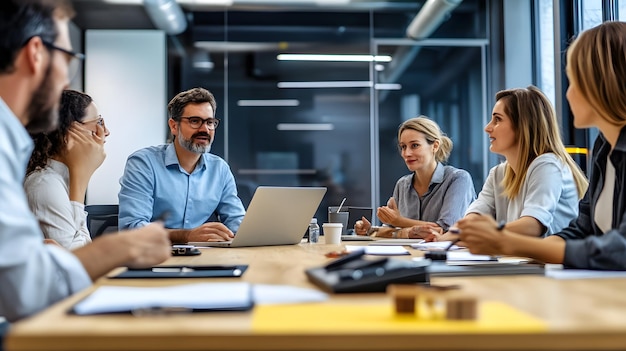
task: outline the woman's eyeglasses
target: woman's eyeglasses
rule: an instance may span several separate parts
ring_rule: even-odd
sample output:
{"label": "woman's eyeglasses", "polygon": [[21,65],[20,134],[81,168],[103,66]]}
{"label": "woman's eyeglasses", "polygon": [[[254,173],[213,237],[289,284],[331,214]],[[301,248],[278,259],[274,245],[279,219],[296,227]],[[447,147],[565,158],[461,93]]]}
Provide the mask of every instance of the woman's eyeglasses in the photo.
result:
{"label": "woman's eyeglasses", "polygon": [[96,118],[84,120],[79,123],[84,124],[82,125],[93,122],[96,122],[96,124],[101,126],[104,128],[105,128],[105,124],[104,120],[101,115],[98,115]]}

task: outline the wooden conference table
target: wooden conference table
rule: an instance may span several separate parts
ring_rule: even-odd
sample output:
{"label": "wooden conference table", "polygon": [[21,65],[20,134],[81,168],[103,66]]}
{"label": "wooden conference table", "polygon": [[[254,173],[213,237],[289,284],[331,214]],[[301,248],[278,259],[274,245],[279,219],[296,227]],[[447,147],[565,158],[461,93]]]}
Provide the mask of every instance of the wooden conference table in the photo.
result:
{"label": "wooden conference table", "polygon": [[[492,276],[488,277],[452,277],[431,279],[434,284],[459,284],[467,291],[484,299],[501,302],[545,322],[545,330],[472,333],[459,331],[453,328],[433,332],[397,333],[388,330],[344,333],[330,332],[294,332],[259,333],[252,329],[253,312],[192,313],[176,315],[141,317],[123,314],[91,316],[78,316],[66,314],[70,307],[94,289],[89,289],[65,300],[34,316],[13,325],[4,346],[9,351],[26,350],[307,350],[605,350],[626,350],[626,279],[556,280],[539,276]],[[172,258],[165,264],[249,264],[249,268],[241,279],[250,283],[281,284],[312,288],[304,273],[304,269],[321,265],[329,261],[323,254],[341,248],[333,245],[303,243],[298,245],[288,246],[225,249],[204,249],[201,256]],[[232,279],[200,279],[114,280],[103,278],[94,285],[158,286],[198,282],[233,281]],[[391,300],[384,294],[349,294],[332,296],[325,304],[380,304]],[[307,327],[307,320],[304,315],[298,322]],[[422,255],[417,250],[410,250],[413,255]]]}

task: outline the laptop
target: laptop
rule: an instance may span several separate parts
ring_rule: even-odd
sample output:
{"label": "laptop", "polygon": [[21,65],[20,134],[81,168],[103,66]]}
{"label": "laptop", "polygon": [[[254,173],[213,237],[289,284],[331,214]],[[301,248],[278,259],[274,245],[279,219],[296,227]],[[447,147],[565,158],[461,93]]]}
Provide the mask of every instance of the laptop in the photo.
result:
{"label": "laptop", "polygon": [[273,187],[261,186],[256,189],[242,222],[235,236],[231,241],[217,242],[189,242],[189,245],[205,247],[241,247],[287,245],[300,243],[307,229],[312,218],[315,214],[326,191],[326,187]]}

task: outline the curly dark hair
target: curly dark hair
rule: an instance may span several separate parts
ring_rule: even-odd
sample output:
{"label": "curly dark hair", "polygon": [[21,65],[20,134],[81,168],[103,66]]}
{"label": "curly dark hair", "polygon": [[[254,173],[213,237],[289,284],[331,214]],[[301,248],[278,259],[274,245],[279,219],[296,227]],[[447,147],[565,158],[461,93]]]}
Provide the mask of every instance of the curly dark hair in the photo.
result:
{"label": "curly dark hair", "polygon": [[49,132],[44,132],[30,135],[34,142],[35,146],[27,167],[27,175],[35,171],[45,168],[48,162],[51,158],[62,154],[66,148],[69,129],[74,121],[81,122],[85,117],[86,108],[94,101],[90,96],[84,93],[72,90],[65,90],[62,94],[60,103],[59,120],[57,128]]}

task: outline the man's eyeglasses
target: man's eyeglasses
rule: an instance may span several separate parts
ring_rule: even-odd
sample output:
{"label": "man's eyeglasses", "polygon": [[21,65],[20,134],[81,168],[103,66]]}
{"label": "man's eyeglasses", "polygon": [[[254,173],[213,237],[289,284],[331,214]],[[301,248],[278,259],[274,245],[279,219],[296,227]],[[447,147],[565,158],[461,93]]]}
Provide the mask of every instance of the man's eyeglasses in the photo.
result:
{"label": "man's eyeglasses", "polygon": [[73,58],[81,61],[85,59],[85,55],[81,53],[77,53],[73,51],[59,47],[52,43],[48,41],[42,39],[42,43],[47,47],[51,49],[59,51]]}
{"label": "man's eyeglasses", "polygon": [[187,120],[190,127],[194,129],[198,129],[202,127],[204,123],[205,124],[206,124],[209,130],[214,130],[218,127],[220,120],[216,118],[212,118],[204,119],[200,117],[194,116],[190,116],[192,117],[180,117],[180,119],[185,119]]}
{"label": "man's eyeglasses", "polygon": [[68,59],[67,61],[68,65],[68,77],[71,82],[80,70],[82,62],[85,58],[85,54],[78,53],[58,46],[48,41],[42,39],[42,43],[49,49],[58,51],[66,55]]}

